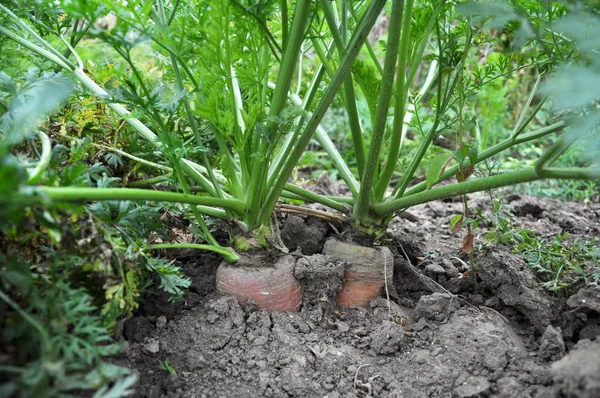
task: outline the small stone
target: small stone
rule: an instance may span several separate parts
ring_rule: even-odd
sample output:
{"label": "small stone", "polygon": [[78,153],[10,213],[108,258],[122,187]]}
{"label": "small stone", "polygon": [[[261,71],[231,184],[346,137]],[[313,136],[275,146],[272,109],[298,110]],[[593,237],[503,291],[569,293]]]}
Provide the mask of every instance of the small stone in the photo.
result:
{"label": "small stone", "polygon": [[290,323],[286,323],[284,327],[285,331],[286,331],[291,334],[295,333],[296,332],[296,328]]}
{"label": "small stone", "polygon": [[164,383],[163,388],[167,390],[168,391],[175,391],[181,387],[182,382],[180,378],[179,378],[177,374],[169,374],[169,375],[163,383]]}
{"label": "small stone", "polygon": [[505,398],[514,397],[518,392],[522,390],[522,386],[520,382],[514,377],[503,377],[496,381],[498,391],[500,396]]}
{"label": "small stone", "polygon": [[212,300],[208,302],[205,306],[208,310],[211,310],[215,312],[220,315],[225,315],[229,313],[231,307],[230,305],[235,299],[229,296],[225,296],[216,300]]}
{"label": "small stone", "polygon": [[489,392],[491,385],[485,377],[469,377],[466,382],[454,389],[455,394],[459,397],[464,398],[473,398],[481,396]]}
{"label": "small stone", "polygon": [[541,357],[547,360],[555,360],[563,356],[565,352],[565,347],[560,328],[555,328],[549,324],[541,339],[540,345],[540,349],[539,353]]}
{"label": "small stone", "polygon": [[291,358],[293,361],[302,367],[305,367],[307,364],[307,360],[305,356],[301,355],[293,355]]}
{"label": "small stone", "polygon": [[451,278],[455,278],[459,276],[460,272],[459,271],[449,259],[443,258],[442,260],[442,264],[441,264],[444,269],[447,276]]}
{"label": "small stone", "polygon": [[212,324],[218,320],[219,319],[219,315],[215,312],[214,311],[210,311],[207,315],[207,317],[206,318],[208,323]]}
{"label": "small stone", "polygon": [[339,321],[337,324],[338,331],[342,332],[343,333],[347,332],[350,330],[350,326],[346,322],[342,321]]}
{"label": "small stone", "polygon": [[452,310],[453,298],[452,294],[442,293],[432,293],[434,294],[423,296],[421,297],[415,309],[417,318],[425,318],[437,321],[442,321],[446,320]]}
{"label": "small stone", "polygon": [[551,372],[554,382],[554,386],[560,388],[556,390],[562,392],[564,396],[586,398],[595,398],[600,397],[600,383],[598,377],[600,374],[600,341],[579,340],[576,346],[565,356],[551,365]]}
{"label": "small stone", "polygon": [[417,322],[411,325],[411,329],[416,332],[419,332],[430,326],[428,322],[425,318],[420,318]]}
{"label": "small stone", "polygon": [[158,328],[160,329],[167,325],[167,318],[163,315],[161,316],[159,316],[156,322],[157,329]]}
{"label": "small stone", "polygon": [[144,351],[151,354],[157,354],[160,350],[159,341],[156,339],[149,339],[148,343],[146,343],[143,347]]}
{"label": "small stone", "polygon": [[425,273],[431,275],[443,275],[447,272],[446,271],[442,266],[438,264],[433,263],[428,265],[425,268]]}
{"label": "small stone", "polygon": [[143,317],[135,317],[125,322],[124,327],[124,334],[126,339],[137,343],[141,343],[151,332],[154,328],[151,323],[147,318]]}
{"label": "small stone", "polygon": [[600,336],[600,319],[597,317],[593,318],[590,318],[587,325],[582,328],[579,333],[579,339],[587,339],[592,340]]}
{"label": "small stone", "polygon": [[446,258],[443,258],[442,260],[442,264],[441,264],[446,271],[453,269],[457,269],[456,268],[452,262],[452,261]]}
{"label": "small stone", "polygon": [[589,284],[591,285],[582,288],[575,294],[567,299],[567,304],[572,308],[583,308],[593,312],[600,313],[600,285],[596,284]]}
{"label": "small stone", "polygon": [[508,362],[506,355],[504,353],[500,353],[497,355],[486,355],[483,361],[487,369],[491,370],[489,371],[494,371],[500,369],[504,369]]}
{"label": "small stone", "polygon": [[148,388],[146,392],[146,396],[149,398],[158,398],[162,397],[166,394],[165,393],[162,389],[162,388],[156,385],[153,385]]}
{"label": "small stone", "polygon": [[437,347],[431,352],[431,356],[435,357],[436,356],[443,352],[444,348],[442,347]]}
{"label": "small stone", "polygon": [[308,324],[306,322],[300,321],[299,321],[297,325],[297,328],[299,332],[305,334],[310,332],[310,328]]}

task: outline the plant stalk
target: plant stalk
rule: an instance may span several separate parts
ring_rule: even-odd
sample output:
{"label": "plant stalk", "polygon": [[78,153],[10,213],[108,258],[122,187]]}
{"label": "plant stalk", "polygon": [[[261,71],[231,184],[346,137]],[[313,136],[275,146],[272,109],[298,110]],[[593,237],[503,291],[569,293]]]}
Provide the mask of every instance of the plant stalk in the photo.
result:
{"label": "plant stalk", "polygon": [[162,244],[153,244],[147,245],[147,249],[153,250],[164,249],[190,249],[210,251],[215,252],[219,254],[227,261],[233,263],[237,262],[241,257],[230,248],[223,247],[203,244],[185,243],[164,243]]}
{"label": "plant stalk", "polygon": [[397,57],[401,30],[406,29],[403,25],[404,0],[401,0],[393,2],[388,35],[388,43],[384,63],[384,73],[382,79],[372,136],[364,172],[361,176],[361,186],[355,212],[355,217],[358,223],[367,217],[372,203],[373,197],[372,189],[376,174],[379,167],[380,154],[385,132],[389,107],[391,100],[394,78],[396,69]]}
{"label": "plant stalk", "polygon": [[[490,158],[503,151],[516,145],[541,138],[560,130],[566,126],[565,122],[561,121],[554,124],[524,135],[520,136],[515,140],[510,137],[478,154],[477,161],[479,163]],[[448,168],[440,177],[437,184],[455,176],[459,170],[459,166],[455,164],[455,166]],[[405,192],[404,198],[405,197],[424,191],[426,188],[426,181],[424,181],[415,185]],[[471,163],[471,159],[465,160],[462,166],[465,167]]]}
{"label": "plant stalk", "polygon": [[[351,74],[344,79],[343,92],[345,99],[345,105],[351,132],[352,140],[354,147],[359,175],[362,175],[365,165],[365,146],[362,129],[360,125],[353,82]],[[331,9],[330,0],[321,0],[322,8],[339,54],[343,54],[345,50],[346,41],[338,29],[336,20]]]}
{"label": "plant stalk", "polygon": [[[17,199],[13,196],[10,200],[15,200],[19,201],[25,205],[39,204],[44,202],[44,196],[54,201],[63,202],[113,201],[123,200],[138,201],[149,201],[182,203],[195,205],[221,207],[222,208],[240,212],[243,211],[244,206],[243,202],[236,199],[227,199],[160,191],[131,188],[91,188],[69,187],[52,187],[40,186],[35,189],[42,195],[32,195],[28,192],[16,193]],[[0,198],[0,203],[5,202],[10,198]]]}
{"label": "plant stalk", "polygon": [[294,149],[282,168],[281,174],[278,176],[275,184],[269,191],[264,204],[261,208],[259,218],[260,222],[266,224],[269,220],[278,198],[284,188],[288,178],[318,126],[328,108],[342,84],[354,61],[385,3],[385,0],[373,0],[370,4],[354,35],[330,84],[325,91],[312,116],[305,128]]}
{"label": "plant stalk", "polygon": [[[383,170],[375,186],[375,197],[377,201],[382,200],[384,195],[388,188],[398,159],[406,109],[406,100],[410,82],[406,77],[406,66],[408,58],[410,35],[410,29],[411,25],[414,0],[407,0],[402,23],[402,30],[398,55],[398,69],[396,81],[396,102],[394,108],[394,118],[389,151]],[[420,59],[414,59],[412,63],[420,63]]]}
{"label": "plant stalk", "polygon": [[558,169],[552,168],[543,170],[542,174],[538,174],[533,166],[528,168],[513,172],[496,175],[436,188],[400,198],[391,200],[374,205],[374,209],[376,213],[383,216],[388,214],[420,204],[464,194],[489,190],[499,188],[504,186],[520,184],[546,178],[567,179],[595,179],[600,178],[600,168],[584,168]]}

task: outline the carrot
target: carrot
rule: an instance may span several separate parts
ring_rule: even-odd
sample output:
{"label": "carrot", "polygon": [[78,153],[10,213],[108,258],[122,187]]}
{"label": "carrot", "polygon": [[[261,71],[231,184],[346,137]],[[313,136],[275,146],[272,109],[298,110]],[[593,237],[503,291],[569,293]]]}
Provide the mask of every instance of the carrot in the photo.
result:
{"label": "carrot", "polygon": [[285,256],[277,260],[273,266],[244,263],[243,258],[239,263],[233,264],[226,262],[221,263],[217,270],[216,280],[218,290],[236,297],[241,306],[246,306],[250,300],[260,308],[272,312],[294,312],[300,309],[303,295],[301,286],[294,276],[295,258],[291,256]]}
{"label": "carrot", "polygon": [[393,272],[393,256],[389,249],[385,247],[374,248],[354,245],[333,240],[328,240],[325,245],[323,253],[329,255],[335,260],[346,263],[342,288],[337,297],[337,303],[342,307],[366,307],[374,299],[382,295],[385,290],[387,275],[387,284],[391,287]]}

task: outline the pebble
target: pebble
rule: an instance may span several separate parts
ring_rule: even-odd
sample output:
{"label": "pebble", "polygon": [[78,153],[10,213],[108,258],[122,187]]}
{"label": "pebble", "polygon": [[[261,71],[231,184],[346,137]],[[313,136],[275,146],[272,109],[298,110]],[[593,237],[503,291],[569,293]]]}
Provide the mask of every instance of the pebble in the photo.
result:
{"label": "pebble", "polygon": [[454,389],[455,395],[461,398],[467,398],[483,396],[485,394],[490,390],[491,385],[485,377],[469,377],[465,383]]}
{"label": "pebble", "polygon": [[567,304],[572,308],[582,308],[592,312],[600,313],[600,285],[596,284],[591,284],[581,289],[567,300]]}
{"label": "pebble", "polygon": [[167,322],[167,319],[164,315],[157,318],[156,324],[157,328],[162,328],[166,326]]}
{"label": "pebble", "polygon": [[434,263],[430,264],[425,267],[425,272],[426,274],[437,275],[442,275],[446,273],[446,271],[441,265]]}
{"label": "pebble", "polygon": [[350,329],[350,325],[349,327],[348,323],[341,321],[340,320],[337,324],[338,331],[342,332],[343,333],[348,332]]}
{"label": "pebble", "polygon": [[205,368],[209,365],[209,361],[206,360],[203,355],[198,352],[193,351],[189,351],[186,355],[186,363],[189,370],[192,371]]}
{"label": "pebble", "polygon": [[548,325],[541,339],[540,344],[540,349],[539,353],[541,357],[547,360],[554,360],[558,359],[564,355],[565,351],[565,347],[560,328],[556,328],[550,325]]}
{"label": "pebble", "polygon": [[160,351],[160,347],[159,342],[157,339],[150,339],[144,346],[144,350],[149,353],[151,354],[155,354],[159,352]]}

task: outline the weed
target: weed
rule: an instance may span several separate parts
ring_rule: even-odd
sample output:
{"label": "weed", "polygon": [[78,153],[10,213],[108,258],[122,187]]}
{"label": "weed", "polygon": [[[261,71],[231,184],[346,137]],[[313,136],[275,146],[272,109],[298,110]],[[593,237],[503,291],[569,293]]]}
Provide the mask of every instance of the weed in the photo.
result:
{"label": "weed", "polygon": [[32,397],[64,396],[69,397],[81,396],[81,391],[102,389],[97,391],[98,397],[119,394],[126,396],[132,393],[131,387],[135,380],[128,369],[107,363],[103,359],[120,351],[123,345],[113,343],[109,331],[95,306],[92,297],[83,289],[72,285],[67,274],[62,274],[63,262],[73,258],[58,258],[47,264],[51,268],[41,277],[30,270],[37,268],[26,262],[10,259],[0,255],[0,260],[4,265],[0,271],[0,281],[4,288],[15,300],[5,293],[0,294],[5,309],[0,318],[3,345],[14,354],[12,364],[0,364],[0,372],[13,374],[9,382],[1,386],[2,396],[18,395]]}
{"label": "weed", "polygon": [[175,369],[165,360],[165,361],[161,363],[161,369],[168,371],[171,374],[176,375],[177,373]]}
{"label": "weed", "polygon": [[[9,359],[0,365],[0,372],[11,381],[3,385],[0,395],[37,397],[60,396],[77,396],[95,390],[94,397],[131,396],[136,378],[128,369],[112,365],[104,359],[122,350],[122,345],[113,341],[112,334],[119,320],[137,308],[140,294],[157,278],[161,287],[178,299],[189,285],[189,280],[171,262],[149,256],[140,250],[156,231],[161,208],[146,204],[107,201],[90,204],[54,204],[39,208],[25,208],[14,202],[0,208],[0,282],[2,286],[0,320],[2,327],[1,339]],[[36,141],[23,144],[17,136],[4,135],[0,147],[0,196],[12,195],[17,184],[25,184],[33,178],[38,182],[85,187],[111,187],[121,179],[110,176],[110,169],[90,156],[92,144],[89,137],[73,140],[70,146],[57,145],[43,156],[45,171],[42,176],[27,166],[37,155]],[[13,123],[26,110],[32,118],[39,117],[38,111],[54,107],[65,95],[52,97],[47,90],[61,92],[57,87],[63,80],[57,80],[48,85],[51,75],[39,79],[33,74],[19,84],[5,79],[5,88],[13,83],[14,90],[1,99],[13,113],[0,120],[4,123]],[[44,103],[33,110],[25,99],[42,91]],[[19,149],[20,161],[16,162],[7,152],[11,144]]]}
{"label": "weed", "polygon": [[586,240],[579,238],[572,240],[566,231],[556,235],[553,240],[548,240],[538,237],[534,231],[516,226],[512,207],[504,203],[501,197],[492,197],[492,211],[486,218],[492,225],[490,229],[484,236],[487,244],[500,244],[508,246],[512,252],[523,257],[538,276],[543,287],[551,291],[560,292],[573,285],[581,282],[586,283],[600,282],[600,246],[596,244],[595,239]]}

